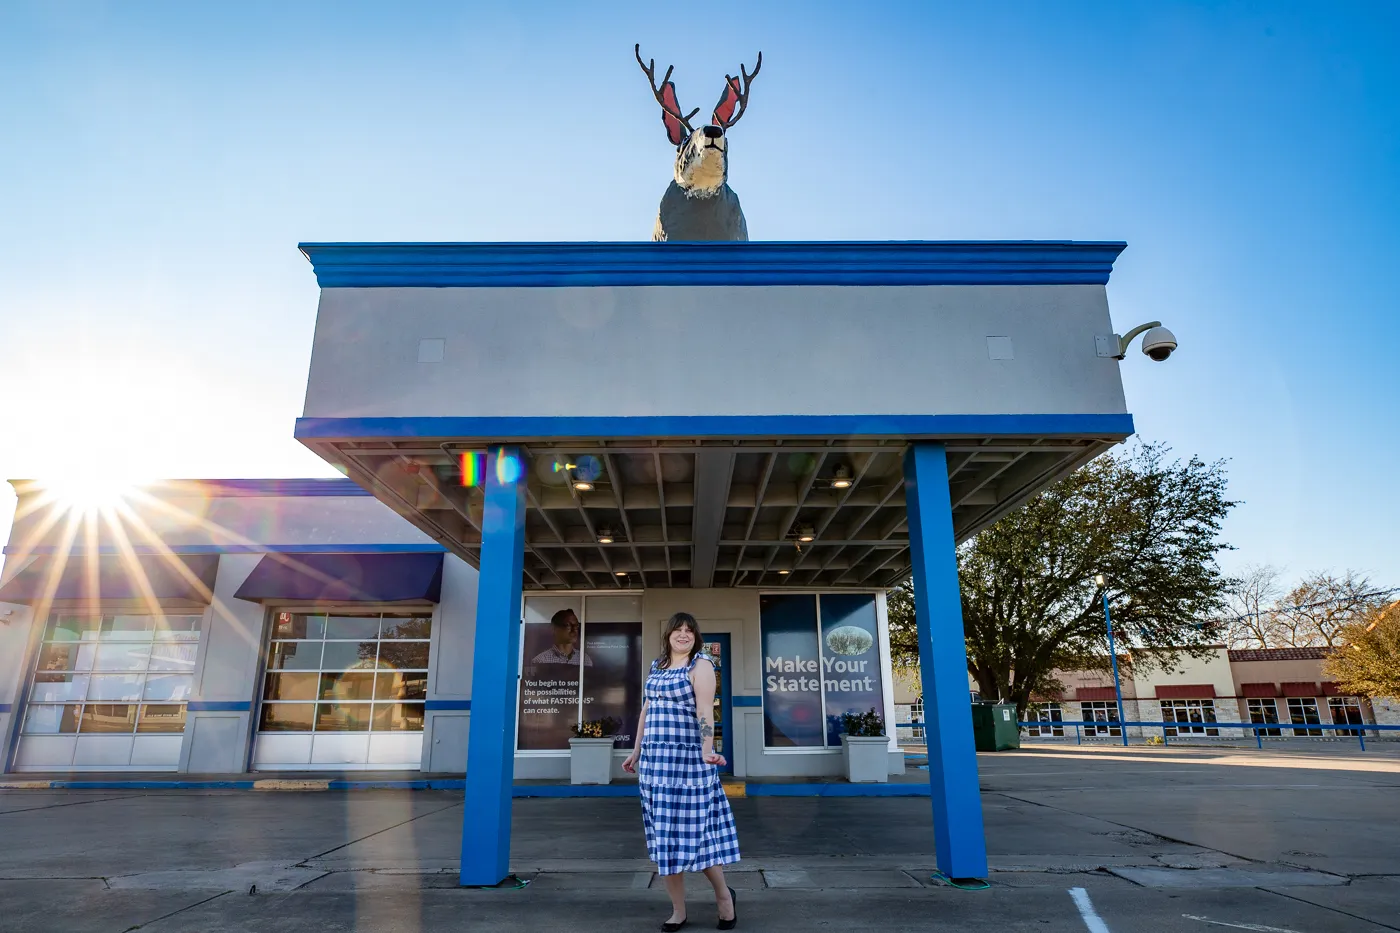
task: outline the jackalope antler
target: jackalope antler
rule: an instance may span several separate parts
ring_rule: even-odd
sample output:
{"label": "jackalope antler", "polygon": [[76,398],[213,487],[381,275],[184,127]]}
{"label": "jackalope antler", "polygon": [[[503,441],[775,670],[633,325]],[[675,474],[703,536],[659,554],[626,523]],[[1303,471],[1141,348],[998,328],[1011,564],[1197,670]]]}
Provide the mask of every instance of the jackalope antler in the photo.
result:
{"label": "jackalope antler", "polygon": [[757,57],[754,73],[749,74],[741,62],[742,90],[740,84],[740,78],[726,75],[726,88],[713,113],[715,124],[727,129],[736,124],[745,112],[752,82],[762,67],[762,54],[760,50]]}
{"label": "jackalope antler", "polygon": [[686,130],[687,134],[695,132],[689,121],[700,111],[696,108],[687,115],[682,117],[676,95],[675,84],[670,80],[674,69],[673,65],[668,68],[659,88],[656,84],[654,74],[655,62],[652,58],[649,64],[644,64],[640,55],[640,46],[638,42],[634,47],[634,54],[639,65],[648,78],[655,98],[662,108],[665,115],[672,117]]}

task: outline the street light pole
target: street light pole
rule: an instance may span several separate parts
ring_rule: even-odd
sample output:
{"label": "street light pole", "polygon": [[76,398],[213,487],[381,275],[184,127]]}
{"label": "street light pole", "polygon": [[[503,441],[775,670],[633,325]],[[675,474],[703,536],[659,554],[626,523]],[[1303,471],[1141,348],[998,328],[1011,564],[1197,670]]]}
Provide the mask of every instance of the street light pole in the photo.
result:
{"label": "street light pole", "polygon": [[1128,746],[1127,726],[1122,724],[1126,722],[1124,712],[1120,681],[1116,655],[1116,651],[1106,587],[1106,577],[1102,574],[1097,574],[1094,579],[1102,594],[1102,603],[1110,649],[1116,703],[1123,746]]}

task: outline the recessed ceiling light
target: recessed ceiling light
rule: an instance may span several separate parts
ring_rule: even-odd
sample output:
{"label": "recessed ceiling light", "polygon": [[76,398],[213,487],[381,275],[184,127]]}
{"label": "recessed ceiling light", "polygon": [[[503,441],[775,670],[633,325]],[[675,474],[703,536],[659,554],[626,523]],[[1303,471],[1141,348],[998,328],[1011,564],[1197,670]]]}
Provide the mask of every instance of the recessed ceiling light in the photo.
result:
{"label": "recessed ceiling light", "polygon": [[624,577],[628,576],[628,571],[615,571],[615,576]]}
{"label": "recessed ceiling light", "polygon": [[598,531],[598,542],[601,544],[610,544],[614,543],[614,536],[609,528],[600,528]]}
{"label": "recessed ceiling light", "polygon": [[786,569],[782,569],[778,570],[778,575],[786,575],[790,574],[790,570]]}
{"label": "recessed ceiling light", "polygon": [[837,467],[831,485],[833,488],[842,489],[849,488],[852,484],[849,468],[843,465]]}
{"label": "recessed ceiling light", "polygon": [[798,527],[797,532],[797,540],[804,543],[810,542],[815,539],[815,529],[810,525],[803,525]]}
{"label": "recessed ceiling light", "polygon": [[572,485],[575,490],[580,491],[591,491],[595,488],[593,483],[585,480],[575,480]]}

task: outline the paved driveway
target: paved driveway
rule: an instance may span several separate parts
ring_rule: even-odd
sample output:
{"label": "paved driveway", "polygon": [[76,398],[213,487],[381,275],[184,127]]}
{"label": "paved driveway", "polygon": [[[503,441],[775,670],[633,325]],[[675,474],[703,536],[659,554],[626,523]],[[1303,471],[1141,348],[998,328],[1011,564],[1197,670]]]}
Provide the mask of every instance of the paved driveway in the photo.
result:
{"label": "paved driveway", "polygon": [[[928,801],[920,798],[753,798],[732,800],[745,858],[732,873],[743,930],[1080,931],[1124,933],[1243,930],[1316,933],[1400,930],[1400,755],[1386,747],[1365,754],[1326,747],[1307,754],[1273,751],[1091,748],[1030,750],[979,757],[992,872],[985,890],[958,890],[935,880]],[[668,909],[647,861],[635,799],[521,799],[514,802],[513,867],[528,885],[487,891],[457,889],[455,871],[465,813],[456,792],[46,791],[0,791],[0,929],[8,933],[166,931],[366,931],[402,933],[517,930],[613,931],[655,929]],[[690,884],[693,926],[713,925],[713,909],[698,878]]]}

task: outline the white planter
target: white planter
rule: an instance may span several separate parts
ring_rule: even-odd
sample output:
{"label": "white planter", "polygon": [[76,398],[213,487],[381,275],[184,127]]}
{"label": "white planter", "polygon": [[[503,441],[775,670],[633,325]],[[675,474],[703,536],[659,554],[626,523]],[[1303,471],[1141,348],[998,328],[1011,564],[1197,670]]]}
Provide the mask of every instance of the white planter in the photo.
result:
{"label": "white planter", "polygon": [[611,780],[611,768],[614,738],[569,738],[570,752],[570,784],[609,784]]}
{"label": "white planter", "polygon": [[889,738],[885,736],[851,736],[843,734],[841,738],[847,780],[853,783],[888,783],[889,765]]}

